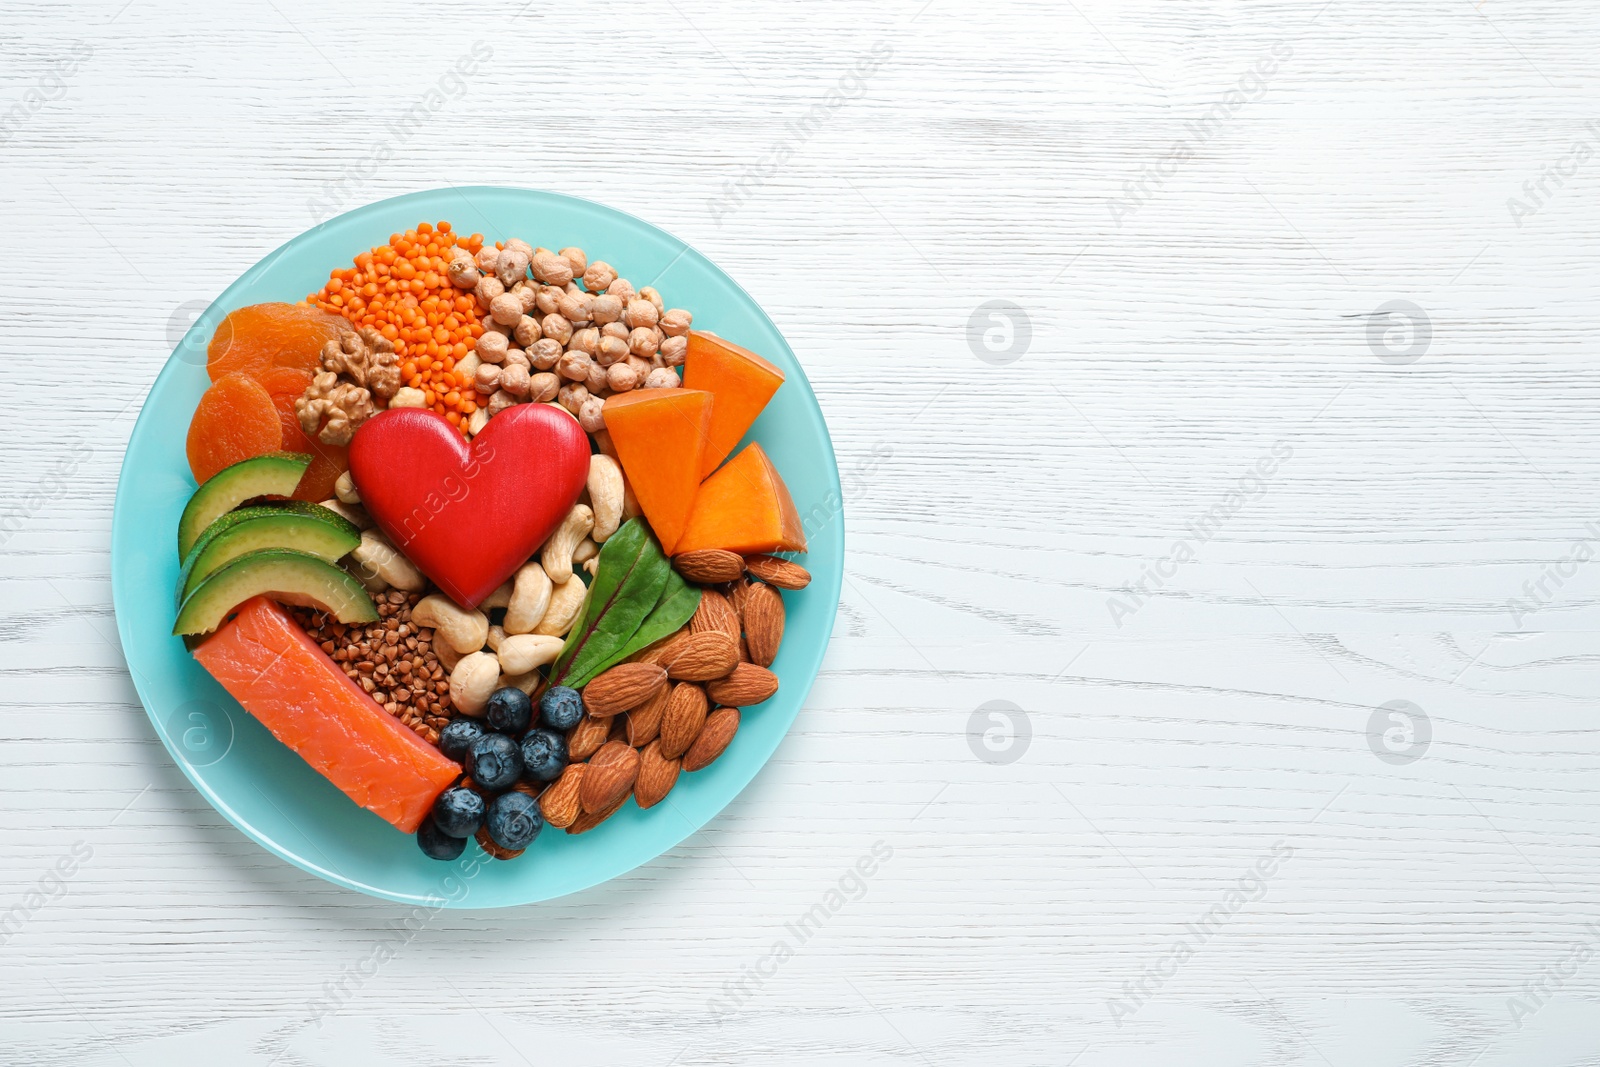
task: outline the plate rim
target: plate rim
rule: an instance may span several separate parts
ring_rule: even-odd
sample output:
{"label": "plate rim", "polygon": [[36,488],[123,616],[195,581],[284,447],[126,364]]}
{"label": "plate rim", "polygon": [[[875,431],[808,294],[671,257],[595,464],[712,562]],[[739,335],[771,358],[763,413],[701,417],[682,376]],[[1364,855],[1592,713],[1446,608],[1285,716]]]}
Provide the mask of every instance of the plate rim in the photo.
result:
{"label": "plate rim", "polygon": [[147,404],[156,391],[182,371],[178,351],[192,333],[216,313],[229,293],[255,282],[288,249],[317,231],[410,202],[453,192],[471,206],[467,196],[474,192],[556,199],[625,218],[632,224],[656,232],[679,246],[678,257],[690,252],[720,276],[778,337],[792,362],[807,395],[806,415],[815,425],[828,454],[824,478],[837,503],[838,538],[841,554],[844,545],[845,509],[837,456],[827,423],[803,365],[766,309],[731,275],[687,240],[630,212],[600,202],[562,192],[527,186],[475,185],[438,185],[366,203],[324,220],[290,237],[241,273],[216,296],[174,346],[140,401],[140,412],[125,443],[114,494],[109,559],[113,611],[128,673],[147,718],[172,760],[204,799],[236,829],[273,855],[328,882],[382,900],[454,910],[485,911],[536,904],[572,896],[608,882],[655,861],[693,836],[737,799],[766,766],[791,730],[820,672],[836,623],[843,577],[843,556],[826,592],[830,606],[816,652],[804,666],[804,682],[789,688],[797,691],[793,712],[768,749],[752,756],[748,771],[741,769],[732,791],[701,819],[681,815],[682,832],[667,832],[667,840],[651,855],[635,863],[603,865],[602,873],[581,885],[557,893],[484,904],[471,902],[473,898],[423,897],[367,883],[325,867],[279,843],[227,803],[177,750],[152,705],[152,697],[130,659],[130,614],[119,607],[133,591],[127,590],[126,567],[118,566],[119,550],[126,536],[124,501],[133,492],[126,478],[132,443],[152,411]]}

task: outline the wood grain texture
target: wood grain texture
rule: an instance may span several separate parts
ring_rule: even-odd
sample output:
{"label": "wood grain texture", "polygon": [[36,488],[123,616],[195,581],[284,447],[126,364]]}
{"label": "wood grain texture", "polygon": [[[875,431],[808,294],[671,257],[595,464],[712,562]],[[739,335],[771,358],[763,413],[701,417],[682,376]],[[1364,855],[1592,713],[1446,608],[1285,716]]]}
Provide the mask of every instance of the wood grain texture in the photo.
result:
{"label": "wood grain texture", "polygon": [[[0,379],[12,400],[0,462],[0,717],[0,907],[49,896],[0,948],[0,1062],[21,1064],[816,1064],[1600,1065],[1598,928],[1600,589],[1594,282],[1600,228],[1596,8],[1574,0],[1310,0],[843,4],[649,2],[624,6],[220,4],[11,0],[0,40],[0,172],[12,238],[0,275]],[[809,704],[772,763],[721,817],[662,859],[580,897],[508,912],[422,916],[327,886],[252,846],[192,791],[146,723],[117,647],[107,574],[112,495],[137,406],[191,315],[250,264],[334,210],[419,188],[474,183],[536,185],[602,200],[683,236],[749,288],[792,342],[824,407],[846,481],[849,559],[836,636]],[[1014,302],[1031,338],[1014,362],[981,360],[988,300]],[[494,59],[458,85],[444,72],[477,44]],[[1428,744],[1379,709],[1407,700]],[[432,87],[446,102],[419,122],[404,118]],[[89,855],[58,885],[50,871],[76,848]],[[1374,317],[1397,300],[1416,321]]]}

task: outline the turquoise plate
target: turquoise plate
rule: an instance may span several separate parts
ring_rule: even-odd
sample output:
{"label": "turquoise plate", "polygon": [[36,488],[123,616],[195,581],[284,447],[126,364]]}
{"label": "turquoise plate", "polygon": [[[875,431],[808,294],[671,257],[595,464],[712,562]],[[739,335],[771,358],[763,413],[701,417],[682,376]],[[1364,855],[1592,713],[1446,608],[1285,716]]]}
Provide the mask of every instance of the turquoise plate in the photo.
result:
{"label": "turquoise plate", "polygon": [[[242,832],[278,856],[329,881],[382,898],[434,907],[493,908],[536,902],[584,890],[650,861],[694,833],[733,799],[765,764],[791,725],[820,666],[835,615],[842,577],[843,521],[838,471],[825,423],[804,373],[775,325],[748,294],[705,257],[668,233],[621,212],[570,196],[514,188],[463,187],[408,194],[341,215],[294,239],[248,271],[219,297],[180,342],[150,391],[129,442],[116,497],[112,541],[112,582],[118,629],[130,672],[156,732],[199,791]],[[781,471],[805,520],[813,581],[806,590],[785,594],[788,626],[774,669],[782,682],[776,697],[746,712],[737,737],[716,764],[682,777],[666,801],[645,812],[632,804],[587,835],[571,836],[548,828],[524,856],[513,862],[490,861],[472,842],[460,860],[446,864],[423,857],[414,840],[354,804],[275,739],[198,666],[172,632],[177,575],[176,524],[194,487],[183,450],[189,419],[206,385],[205,348],[214,324],[230,309],[261,302],[301,300],[358,254],[423,221],[444,220],[494,241],[515,236],[550,248],[577,246],[614,266],[637,286],[655,285],[672,305],[691,310],[695,324],[757,351],[781,367],[788,379],[751,431]]]}

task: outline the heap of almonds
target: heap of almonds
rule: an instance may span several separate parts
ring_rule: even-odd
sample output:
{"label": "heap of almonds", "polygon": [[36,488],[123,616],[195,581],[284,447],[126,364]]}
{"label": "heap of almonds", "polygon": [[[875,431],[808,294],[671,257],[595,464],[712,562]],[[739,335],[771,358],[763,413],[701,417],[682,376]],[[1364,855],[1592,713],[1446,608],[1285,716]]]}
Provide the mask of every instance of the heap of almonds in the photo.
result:
{"label": "heap of almonds", "polygon": [[739,727],[742,708],[764,702],[777,692],[779,681],[770,669],[782,639],[786,615],[779,589],[802,589],[811,581],[808,571],[793,562],[765,555],[745,557],[719,549],[678,555],[672,562],[685,579],[703,585],[701,603],[687,626],[595,677],[581,691],[586,715],[568,734],[569,766],[538,798],[546,822],[574,834],[590,830],[617,812],[631,794],[642,809],[661,803],[683,771],[693,772],[708,766],[724,752]]}
{"label": "heap of almonds", "polygon": [[440,731],[450,720],[449,674],[432,649],[433,630],[413,625],[410,614],[422,595],[393,590],[375,597],[380,619],[368,625],[347,625],[324,613],[295,609],[299,624],[343,670],[392,715],[429,742],[437,745]]}

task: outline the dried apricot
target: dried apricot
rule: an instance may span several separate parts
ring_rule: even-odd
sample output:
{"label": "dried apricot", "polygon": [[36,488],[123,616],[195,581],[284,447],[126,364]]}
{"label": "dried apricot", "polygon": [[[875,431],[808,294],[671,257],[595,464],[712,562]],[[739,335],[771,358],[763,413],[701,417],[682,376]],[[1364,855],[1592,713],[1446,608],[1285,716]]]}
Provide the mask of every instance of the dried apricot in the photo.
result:
{"label": "dried apricot", "polygon": [[343,318],[309,306],[283,303],[269,303],[243,307],[230,312],[219,325],[208,346],[207,370],[213,382],[232,372],[258,376],[274,368],[286,367],[310,372],[317,366],[323,344],[351,327]]}
{"label": "dried apricot", "polygon": [[317,503],[334,496],[334,486],[337,478],[349,468],[347,447],[326,444],[313,440],[306,443],[305,449],[314,456],[293,495],[294,499]]}
{"label": "dried apricot", "polygon": [[187,458],[196,481],[202,483],[230,464],[280,449],[283,438],[282,425],[271,397],[261,384],[243,375],[232,373],[213,383],[202,396],[189,426],[186,444]]}

